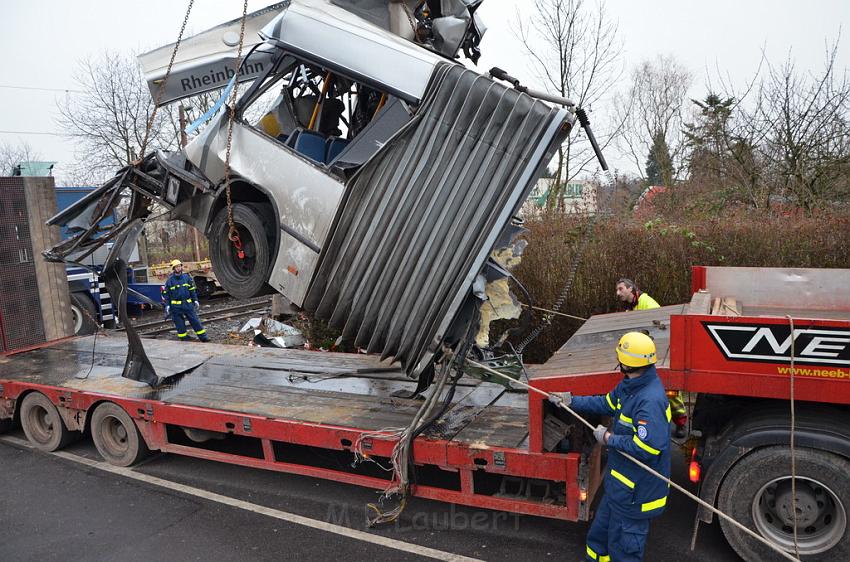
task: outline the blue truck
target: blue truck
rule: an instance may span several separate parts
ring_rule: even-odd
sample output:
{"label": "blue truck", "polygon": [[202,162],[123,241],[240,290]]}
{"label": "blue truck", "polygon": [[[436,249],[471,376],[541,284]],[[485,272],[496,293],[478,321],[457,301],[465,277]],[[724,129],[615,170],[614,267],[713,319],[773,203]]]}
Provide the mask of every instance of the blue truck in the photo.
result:
{"label": "blue truck", "polygon": [[[87,267],[66,266],[66,270],[68,279],[75,335],[93,334],[99,326],[113,327],[116,322],[112,301],[103,281],[96,272],[100,271],[112,244],[106,244],[81,262]],[[96,188],[85,186],[57,186],[55,190],[58,210],[63,210],[81,199]],[[129,270],[130,288],[157,303],[160,299],[160,283],[149,283],[137,278],[138,270]],[[138,308],[143,307],[146,303],[131,292],[128,298],[128,306]],[[139,263],[143,261],[137,246],[131,256],[131,262]],[[101,222],[101,226],[107,227],[114,222],[114,217],[110,217]],[[62,227],[61,238],[66,239],[71,235],[66,227]]]}

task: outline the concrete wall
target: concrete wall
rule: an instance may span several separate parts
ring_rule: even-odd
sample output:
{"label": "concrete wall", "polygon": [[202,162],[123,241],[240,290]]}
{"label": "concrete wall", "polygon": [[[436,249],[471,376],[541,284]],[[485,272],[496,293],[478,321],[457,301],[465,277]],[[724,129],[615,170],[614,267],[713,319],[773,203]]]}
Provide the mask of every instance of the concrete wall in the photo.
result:
{"label": "concrete wall", "polygon": [[69,291],[66,272],[64,264],[48,263],[41,255],[42,251],[57,244],[62,240],[59,227],[45,225],[46,221],[57,213],[56,196],[54,190],[54,177],[23,177],[25,195],[37,284],[46,341],[73,335],[73,324]]}

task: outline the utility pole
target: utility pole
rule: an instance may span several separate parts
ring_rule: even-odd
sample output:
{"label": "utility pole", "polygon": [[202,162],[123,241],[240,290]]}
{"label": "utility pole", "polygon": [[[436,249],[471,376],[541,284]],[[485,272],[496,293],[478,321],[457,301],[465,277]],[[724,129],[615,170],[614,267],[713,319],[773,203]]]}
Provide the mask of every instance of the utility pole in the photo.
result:
{"label": "utility pole", "polygon": [[[179,110],[180,145],[183,149],[188,143],[188,138],[185,131],[187,124],[186,116],[184,106],[180,104]],[[189,226],[193,235],[193,257],[196,262],[201,260],[200,251],[200,243],[198,230],[191,226]]]}

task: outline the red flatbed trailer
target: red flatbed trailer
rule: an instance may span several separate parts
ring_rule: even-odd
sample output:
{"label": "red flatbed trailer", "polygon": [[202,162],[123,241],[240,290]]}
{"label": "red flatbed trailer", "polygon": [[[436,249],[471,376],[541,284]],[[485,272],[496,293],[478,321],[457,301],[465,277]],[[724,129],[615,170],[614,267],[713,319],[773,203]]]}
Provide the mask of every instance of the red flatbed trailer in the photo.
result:
{"label": "red flatbed trailer", "polygon": [[[390,396],[397,391],[412,391],[417,383],[373,356],[153,340],[146,340],[146,349],[158,374],[169,377],[157,389],[120,377],[126,352],[124,337],[71,338],[0,357],[0,421],[0,430],[10,428],[13,421],[36,427],[26,435],[40,449],[58,448],[80,432],[92,433],[102,455],[104,442],[118,457],[103,456],[107,461],[127,464],[135,461],[132,425],[149,449],[265,469],[317,477],[378,489],[387,488],[390,473],[368,462],[349,470],[356,442],[364,436],[363,450],[386,467],[395,441],[373,437],[373,432],[407,426],[422,402]],[[581,454],[532,453],[527,446],[527,395],[508,391],[502,386],[463,376],[451,407],[439,424],[415,441],[413,453],[418,470],[414,496],[472,506],[568,520],[578,520],[582,513],[577,486]],[[98,416],[97,409],[103,405],[116,404],[133,421],[122,429],[120,415]],[[63,422],[46,429],[53,409]],[[27,404],[27,397],[40,393],[48,400]]]}
{"label": "red flatbed trailer", "polygon": [[[619,380],[613,349],[622,333],[646,329],[658,347],[658,372],[668,389],[684,390],[694,396],[690,442],[692,480],[699,480],[702,498],[789,549],[788,506],[791,358],[794,353],[798,500],[801,552],[832,560],[850,557],[850,536],[847,513],[850,509],[850,414],[850,270],[696,267],[691,302],[644,311],[598,315],[588,320],[548,362],[530,369],[530,385],[544,390],[591,394],[607,393]],[[126,346],[124,338],[108,337],[90,338],[67,339],[0,358],[0,432],[21,419],[32,426],[55,410],[63,422],[37,446],[47,449],[64,444],[73,432],[113,434],[123,418],[114,411],[98,416],[98,407],[114,403],[126,414],[131,436],[136,431],[150,449],[254,467],[319,477],[383,490],[389,484],[389,473],[369,463],[348,470],[358,438],[371,457],[386,464],[395,441],[375,437],[373,433],[407,426],[420,403],[391,395],[416,385],[401,372],[369,356],[148,340],[146,347],[156,369],[168,381],[156,389],[120,377]],[[587,519],[602,478],[603,452],[581,426],[535,394],[520,394],[464,376],[444,418],[413,444],[417,478],[412,495],[459,504],[574,521]],[[729,542],[747,560],[771,559],[772,553],[720,521]],[[27,408],[27,396],[41,393],[44,400]],[[697,519],[710,523],[713,514],[700,510]],[[112,445],[121,446],[120,430]]]}

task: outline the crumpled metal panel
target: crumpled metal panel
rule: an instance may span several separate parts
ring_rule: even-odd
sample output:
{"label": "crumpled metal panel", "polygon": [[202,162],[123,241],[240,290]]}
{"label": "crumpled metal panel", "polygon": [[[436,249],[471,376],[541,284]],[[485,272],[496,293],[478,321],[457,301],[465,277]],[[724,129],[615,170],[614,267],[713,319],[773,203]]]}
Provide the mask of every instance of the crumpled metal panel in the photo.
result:
{"label": "crumpled metal panel", "polygon": [[437,68],[417,116],[370,162],[351,180],[303,306],[338,329],[356,345],[400,361],[409,375],[418,375],[440,343],[499,236],[530,191],[558,142],[568,132],[567,113],[458,65],[444,64]]}

